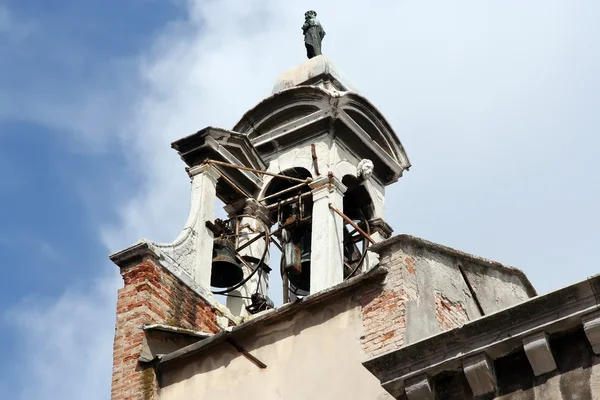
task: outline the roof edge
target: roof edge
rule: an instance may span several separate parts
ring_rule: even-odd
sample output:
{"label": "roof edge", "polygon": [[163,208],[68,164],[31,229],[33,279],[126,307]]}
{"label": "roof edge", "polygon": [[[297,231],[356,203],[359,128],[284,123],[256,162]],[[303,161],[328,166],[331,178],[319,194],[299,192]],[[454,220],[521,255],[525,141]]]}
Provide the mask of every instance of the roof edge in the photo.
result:
{"label": "roof edge", "polygon": [[163,356],[159,363],[161,366],[193,356],[224,342],[229,338],[233,339],[245,333],[264,325],[277,322],[280,318],[293,315],[307,308],[336,297],[353,289],[368,281],[382,279],[388,274],[386,270],[375,267],[364,273],[323,291],[310,295],[261,314],[254,318],[237,326],[228,328],[206,339],[183,348],[167,355]]}
{"label": "roof edge", "polygon": [[536,290],[524,272],[517,268],[503,264],[499,262],[465,252],[421,238],[407,234],[399,234],[369,247],[370,250],[381,255],[387,249],[393,245],[403,243],[423,246],[443,254],[468,260],[472,262],[485,265],[485,266],[506,272],[517,277],[521,280],[528,291],[530,296],[534,297],[538,295]]}

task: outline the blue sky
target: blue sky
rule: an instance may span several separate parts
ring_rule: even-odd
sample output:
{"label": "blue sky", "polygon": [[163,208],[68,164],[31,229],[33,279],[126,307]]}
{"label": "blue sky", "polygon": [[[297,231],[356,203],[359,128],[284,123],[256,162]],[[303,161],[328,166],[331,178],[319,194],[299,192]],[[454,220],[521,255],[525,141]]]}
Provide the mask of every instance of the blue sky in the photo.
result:
{"label": "blue sky", "polygon": [[[5,343],[6,361],[1,363],[0,392],[3,398],[28,398],[28,390],[17,366],[28,368],[25,354],[29,339],[22,330],[30,330],[29,321],[18,321],[22,310],[45,312],[41,306],[56,301],[68,290],[87,292],[108,263],[108,250],[99,239],[99,225],[116,218],[115,203],[111,201],[128,157],[119,142],[103,131],[112,125],[92,126],[98,123],[97,116],[106,111],[102,103],[97,111],[91,110],[95,91],[110,93],[111,99],[122,101],[131,96],[124,91],[121,99],[117,83],[129,69],[132,57],[151,45],[156,32],[169,21],[182,15],[183,9],[172,3],[157,1],[45,1],[0,1],[0,121],[0,160],[2,185],[0,189],[0,245],[7,277],[0,281],[0,309],[4,311],[0,340]],[[130,179],[127,190],[135,190],[136,180]],[[59,329],[51,325],[62,323],[57,319],[43,330]],[[87,114],[91,119],[83,119],[81,114]]]}
{"label": "blue sky", "polygon": [[397,233],[410,233],[523,269],[540,292],[547,292],[600,272],[591,251],[600,240],[598,204],[600,181],[595,174],[600,125],[600,58],[595,50],[600,38],[600,4],[594,1],[506,1],[496,4],[477,1],[396,1],[393,5],[351,0],[285,3],[272,0],[137,0],[75,1],[0,0],[0,193],[0,240],[5,276],[0,282],[0,339],[5,344],[0,369],[0,396],[18,399],[104,399],[108,397],[116,291],[120,284],[117,270],[106,256],[144,237],[159,241],[174,240],[185,221],[189,200],[189,182],[169,142],[209,125],[231,128],[243,112],[268,95],[279,73],[305,60],[300,28],[305,10],[315,8],[327,32],[323,48],[358,89],[386,115],[403,142],[414,168],[387,191],[387,219]]}

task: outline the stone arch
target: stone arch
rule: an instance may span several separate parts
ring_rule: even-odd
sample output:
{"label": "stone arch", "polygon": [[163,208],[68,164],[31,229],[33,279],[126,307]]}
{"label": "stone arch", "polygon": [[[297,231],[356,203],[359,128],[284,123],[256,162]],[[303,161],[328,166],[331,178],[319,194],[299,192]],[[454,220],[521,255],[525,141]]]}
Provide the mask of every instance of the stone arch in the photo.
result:
{"label": "stone arch", "polygon": [[359,222],[372,219],[374,216],[375,210],[373,200],[365,182],[355,176],[355,175],[349,174],[342,177],[342,183],[348,188],[344,194],[343,205],[343,212],[351,219]]}
{"label": "stone arch", "polygon": [[330,93],[321,88],[312,86],[299,86],[279,92],[263,100],[254,107],[245,113],[232,130],[248,135],[249,138],[254,139],[265,133],[293,120],[298,119],[310,114],[326,108],[330,105]]}
{"label": "stone arch", "polygon": [[385,151],[404,167],[409,167],[410,163],[403,147],[398,137],[387,120],[375,106],[364,97],[356,93],[349,92],[340,97],[339,107],[345,112]]}
{"label": "stone arch", "polygon": [[[271,179],[265,181],[265,183],[260,195],[259,199],[266,197],[292,186],[298,185],[298,182],[293,181],[280,177],[268,177]],[[279,175],[284,175],[299,179],[313,178],[311,173],[308,169],[301,167],[292,167],[280,172]],[[265,202],[266,205],[274,204],[278,201],[291,196],[289,192]],[[309,185],[306,185],[297,191],[300,192],[306,192],[310,191]]]}

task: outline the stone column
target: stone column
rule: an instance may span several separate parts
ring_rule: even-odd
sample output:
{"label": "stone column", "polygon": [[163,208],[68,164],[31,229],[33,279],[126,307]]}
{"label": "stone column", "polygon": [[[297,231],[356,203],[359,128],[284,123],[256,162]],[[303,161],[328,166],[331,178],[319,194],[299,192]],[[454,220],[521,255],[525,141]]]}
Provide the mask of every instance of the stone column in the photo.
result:
{"label": "stone column", "polygon": [[343,210],[343,197],[346,187],[336,178],[323,177],[315,180],[310,184],[313,198],[311,252],[310,294],[318,292],[343,282],[343,234],[344,220],[330,208],[330,204],[339,210]]}
{"label": "stone column", "polygon": [[199,165],[189,169],[188,173],[192,180],[192,207],[196,207],[195,211],[196,213],[194,230],[196,235],[195,239],[194,248],[195,257],[193,263],[193,269],[192,274],[195,281],[206,288],[210,288],[213,243],[214,235],[212,231],[206,227],[206,221],[214,222],[215,218],[216,194],[216,186],[219,175],[218,171],[209,165]]}

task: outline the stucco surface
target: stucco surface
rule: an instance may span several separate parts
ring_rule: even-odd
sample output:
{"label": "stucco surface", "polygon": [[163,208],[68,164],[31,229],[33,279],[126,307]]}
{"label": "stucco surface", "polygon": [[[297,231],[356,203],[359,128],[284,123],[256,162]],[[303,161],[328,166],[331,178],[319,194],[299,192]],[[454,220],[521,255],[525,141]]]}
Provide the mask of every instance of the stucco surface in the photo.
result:
{"label": "stucco surface", "polygon": [[267,365],[267,369],[260,369],[227,344],[218,345],[209,352],[171,366],[163,372],[160,396],[161,400],[178,400],[194,398],[227,400],[232,399],[291,400],[360,399],[385,400],[394,398],[382,389],[377,379],[360,364],[365,357],[360,344],[362,329],[360,309],[350,298],[339,298],[331,304],[324,304],[300,313],[290,320],[281,322],[276,325],[262,327],[252,335],[237,341],[249,352]]}
{"label": "stucco surface", "polygon": [[479,317],[480,314],[466,284],[452,258],[446,255],[431,251],[429,249],[411,244],[394,247],[390,252],[382,254],[382,264],[391,268],[398,268],[402,265],[411,265],[412,268],[400,268],[404,273],[404,279],[405,285],[411,284],[415,288],[416,296],[411,296],[406,305],[406,319],[405,344],[409,344],[442,331],[438,322],[436,302],[436,294],[443,296],[450,301],[461,305],[464,309],[469,320]]}
{"label": "stucco surface", "polygon": [[484,313],[488,314],[513,305],[526,300],[530,297],[517,276],[504,273],[496,269],[484,266],[471,262],[464,262],[463,266],[465,273],[477,296]]}

